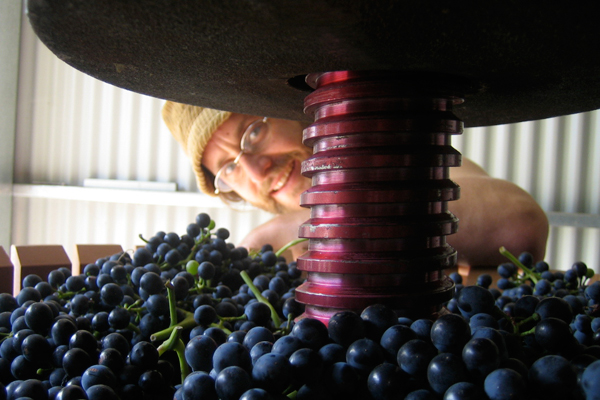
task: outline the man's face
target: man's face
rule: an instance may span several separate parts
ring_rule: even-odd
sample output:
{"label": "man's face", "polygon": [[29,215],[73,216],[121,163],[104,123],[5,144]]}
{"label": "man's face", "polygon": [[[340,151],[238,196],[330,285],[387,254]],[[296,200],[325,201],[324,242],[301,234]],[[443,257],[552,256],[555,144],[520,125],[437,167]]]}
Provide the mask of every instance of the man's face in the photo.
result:
{"label": "man's face", "polygon": [[[268,118],[268,126],[270,136],[264,150],[256,154],[242,154],[237,167],[241,169],[242,179],[238,182],[230,184],[236,193],[245,200],[257,207],[273,213],[282,213],[301,209],[299,204],[300,194],[309,188],[311,184],[311,179],[301,176],[301,162],[307,159],[312,153],[311,149],[302,144],[302,126],[300,122]],[[240,141],[247,127],[252,123],[263,118],[256,116],[237,114],[233,115],[217,129],[206,146],[201,163],[214,174],[226,163],[234,160],[240,152]]]}

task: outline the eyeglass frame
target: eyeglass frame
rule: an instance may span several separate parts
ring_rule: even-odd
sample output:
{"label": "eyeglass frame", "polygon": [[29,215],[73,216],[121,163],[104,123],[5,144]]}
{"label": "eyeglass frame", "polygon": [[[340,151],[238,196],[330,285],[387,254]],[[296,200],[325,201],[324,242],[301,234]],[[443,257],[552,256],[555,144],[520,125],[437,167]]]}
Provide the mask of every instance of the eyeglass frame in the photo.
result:
{"label": "eyeglass frame", "polygon": [[242,136],[240,140],[240,153],[235,157],[233,161],[227,162],[219,169],[215,175],[213,183],[214,189],[215,187],[214,193],[215,195],[230,193],[234,191],[234,188],[228,191],[224,191],[219,188],[218,181],[221,180],[220,176],[229,165],[233,164],[235,169],[237,168],[243,154],[253,154],[248,152],[241,147],[247,135],[251,132],[253,127],[259,122],[266,124],[268,123],[268,117],[264,117],[254,121],[248,125]]}

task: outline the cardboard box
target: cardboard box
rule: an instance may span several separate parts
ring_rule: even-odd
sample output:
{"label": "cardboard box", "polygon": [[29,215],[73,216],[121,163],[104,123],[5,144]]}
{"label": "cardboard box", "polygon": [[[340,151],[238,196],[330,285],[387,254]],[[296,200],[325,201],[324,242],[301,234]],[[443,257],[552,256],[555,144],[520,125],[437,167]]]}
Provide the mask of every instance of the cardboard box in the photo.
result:
{"label": "cardboard box", "polygon": [[8,255],[2,246],[0,246],[0,293],[6,293],[13,294],[13,265]]}
{"label": "cardboard box", "polygon": [[71,270],[72,264],[62,245],[11,245],[11,251],[10,258],[14,266],[13,285],[13,295],[17,295],[20,291],[22,287],[22,279],[29,274],[36,274],[46,281],[49,273],[53,270],[63,267]]}
{"label": "cardboard box", "polygon": [[72,275],[80,275],[87,264],[93,263],[100,258],[107,257],[117,253],[123,252],[122,246],[115,244],[103,244],[99,245],[93,244],[75,244],[75,259],[73,260]]}

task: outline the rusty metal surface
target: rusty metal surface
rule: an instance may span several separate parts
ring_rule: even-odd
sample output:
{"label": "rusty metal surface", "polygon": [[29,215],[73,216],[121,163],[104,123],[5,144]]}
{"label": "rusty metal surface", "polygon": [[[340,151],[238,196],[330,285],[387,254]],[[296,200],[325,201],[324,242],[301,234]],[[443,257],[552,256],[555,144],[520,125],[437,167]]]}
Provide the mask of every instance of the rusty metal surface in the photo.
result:
{"label": "rusty metal surface", "polygon": [[251,114],[272,116],[310,121],[302,111],[303,98],[312,89],[302,81],[306,74],[323,71],[346,70],[395,70],[402,74],[424,73],[430,76],[462,80],[469,83],[464,87],[466,103],[455,108],[456,115],[469,127],[538,119],[600,108],[600,57],[597,28],[600,4],[593,1],[573,2],[555,1],[547,3],[467,0],[459,2],[370,0],[303,0],[255,0],[243,2],[231,0],[29,0],[28,5],[29,18],[38,36],[60,58],[74,67],[102,80],[130,90],[161,98]]}

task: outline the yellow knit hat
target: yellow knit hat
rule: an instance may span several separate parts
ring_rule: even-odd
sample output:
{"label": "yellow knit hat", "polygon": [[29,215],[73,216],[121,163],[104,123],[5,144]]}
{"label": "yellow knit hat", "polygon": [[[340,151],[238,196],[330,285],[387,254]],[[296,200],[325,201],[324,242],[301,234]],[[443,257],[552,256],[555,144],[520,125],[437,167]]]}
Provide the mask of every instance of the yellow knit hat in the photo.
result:
{"label": "yellow knit hat", "polygon": [[202,168],[202,159],[204,150],[208,142],[217,128],[231,116],[231,112],[222,111],[213,109],[189,105],[167,101],[162,110],[162,118],[173,136],[179,143],[189,158],[196,176],[197,184],[200,190],[208,195],[215,196],[213,182],[208,182],[206,177]]}

